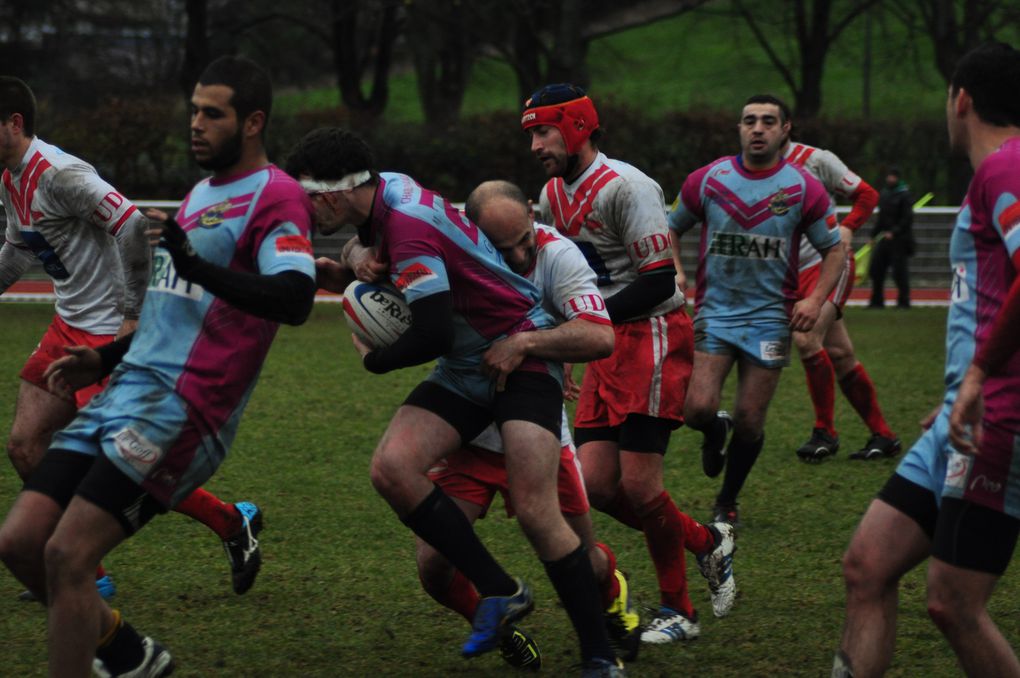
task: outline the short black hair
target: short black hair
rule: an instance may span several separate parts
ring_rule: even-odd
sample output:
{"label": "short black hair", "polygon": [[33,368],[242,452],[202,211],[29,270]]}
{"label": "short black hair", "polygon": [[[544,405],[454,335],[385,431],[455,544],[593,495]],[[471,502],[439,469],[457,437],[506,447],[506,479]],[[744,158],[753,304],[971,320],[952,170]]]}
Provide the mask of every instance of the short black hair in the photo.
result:
{"label": "short black hair", "polygon": [[781,121],[784,124],[790,120],[791,114],[789,107],[784,101],[773,95],[769,94],[757,94],[750,97],[745,101],[744,106],[752,104],[770,104],[775,105],[779,108]]}
{"label": "short black hair", "polygon": [[11,76],[0,76],[0,120],[6,121],[15,113],[22,115],[25,136],[34,136],[34,130],[36,110],[36,101],[33,93],[26,83],[18,78]]}
{"label": "short black hair", "polygon": [[243,57],[225,56],[213,61],[204,69],[197,83],[201,85],[226,85],[234,91],[229,104],[235,109],[239,123],[245,120],[255,111],[262,111],[265,115],[266,121],[262,131],[263,138],[270,118],[273,96],[271,79],[266,71],[255,62]]}
{"label": "short black hair", "polygon": [[351,131],[337,127],[322,127],[309,132],[297,143],[288,156],[285,167],[286,172],[296,179],[305,174],[320,180],[337,180],[352,173],[368,170],[372,172],[375,180],[372,151],[364,139]]}
{"label": "short black hair", "polygon": [[468,197],[465,204],[465,214],[471,222],[477,223],[480,217],[483,205],[493,198],[498,197],[509,199],[522,205],[526,210],[530,210],[528,199],[522,190],[514,183],[502,179],[484,182],[474,189]]}
{"label": "short black hair", "polygon": [[1020,126],[1020,53],[1010,45],[1000,42],[992,42],[978,46],[963,56],[957,64],[950,82],[952,96],[956,96],[961,89],[966,90],[972,98],[975,110],[981,120],[988,124],[1001,127]]}

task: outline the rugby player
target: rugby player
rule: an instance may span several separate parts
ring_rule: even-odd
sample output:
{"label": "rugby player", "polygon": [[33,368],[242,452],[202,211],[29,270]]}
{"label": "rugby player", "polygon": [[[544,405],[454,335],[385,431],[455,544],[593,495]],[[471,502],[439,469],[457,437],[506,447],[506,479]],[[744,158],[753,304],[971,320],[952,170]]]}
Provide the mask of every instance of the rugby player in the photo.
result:
{"label": "rugby player", "polygon": [[[496,339],[552,327],[553,319],[541,307],[541,294],[533,284],[510,270],[486,236],[447,201],[403,174],[375,172],[368,144],[354,134],[338,128],[321,128],[306,135],[293,150],[286,167],[312,197],[319,229],[329,233],[345,225],[358,225],[361,245],[376,246],[380,263],[388,265],[390,278],[407,300],[413,316],[410,327],[390,347],[374,348],[354,339],[366,369],[378,374],[439,359],[431,375],[416,387],[396,412],[372,457],[371,482],[402,521],[418,536],[454,564],[482,595],[462,654],[470,658],[499,647],[501,630],[533,609],[530,587],[507,573],[485,548],[462,511],[428,476],[428,470],[495,422],[503,439],[510,494],[521,527],[538,554],[578,634],[584,672],[623,674],[602,623],[600,597],[586,547],[560,514],[556,485],[562,405],[561,356],[534,353],[505,372],[483,366],[483,355]],[[327,280],[329,268],[319,267],[320,285],[338,289],[346,271],[337,265],[337,280]]]}
{"label": "rugby player", "polygon": [[[850,460],[871,460],[894,456],[901,450],[900,441],[888,426],[878,402],[874,385],[867,371],[857,358],[843,318],[843,310],[852,290],[855,264],[851,248],[852,234],[867,221],[878,202],[878,193],[845,165],[840,158],[830,151],[791,141],[787,135],[781,151],[786,161],[807,171],[825,187],[834,203],[837,197],[852,201],[852,211],[839,223],[839,233],[847,254],[843,272],[820,312],[818,320],[809,332],[793,331],[793,339],[803,364],[808,388],[816,418],[811,437],[795,452],[799,458],[807,462],[821,461],[837,453],[840,443],[834,420],[835,384],[837,379],[842,392],[869,429],[870,437],[860,449],[849,455]],[[807,297],[817,283],[821,267],[821,256],[807,239],[802,239],[798,259],[798,294]],[[789,119],[789,110],[785,103],[779,103],[784,115]]]}
{"label": "rugby player", "polygon": [[[988,613],[987,605],[994,588],[1010,562],[1020,530],[1020,474],[1016,451],[1020,448],[1020,358],[1015,351],[1020,293],[1020,96],[1020,51],[1000,42],[977,47],[959,60],[949,86],[946,111],[951,149],[967,156],[975,172],[951,236],[950,259],[954,274],[946,336],[945,393],[942,404],[928,419],[929,428],[908,452],[862,518],[842,563],[847,593],[846,620],[831,674],[836,678],[883,675],[891,663],[895,641],[899,580],[927,558],[927,603],[929,615],[950,644],[967,676],[1020,676],[1019,658]],[[953,442],[949,439],[951,411],[954,416]]]}
{"label": "rugby player", "polygon": [[314,264],[308,239],[312,209],[301,187],[266,160],[264,134],[273,95],[269,78],[261,68],[246,59],[224,57],[207,66],[192,96],[192,155],[214,175],[196,185],[181,205],[177,221],[166,220],[136,332],[98,349],[86,349],[61,364],[59,378],[70,387],[96,381],[106,367],[120,360],[106,389],[81,410],[71,424],[57,434],[0,528],[0,557],[15,576],[47,603],[50,675],[86,675],[92,667],[100,676],[164,676],[173,671],[173,658],[161,643],[140,635],[100,598],[91,579],[102,557],[160,513],[177,504],[210,477],[225,457],[279,322],[301,324],[311,310],[315,293]]}
{"label": "rugby player", "polygon": [[[65,346],[97,347],[130,333],[136,327],[149,275],[149,250],[143,218],[134,205],[100,177],[90,165],[35,136],[36,101],[28,85],[13,77],[0,75],[0,162],[5,167],[0,192],[7,216],[6,240],[0,251],[0,294],[17,281],[37,258],[53,282],[57,298],[55,318],[22,370],[14,421],[7,445],[8,455],[22,480],[27,479],[45,452],[54,433],[71,422],[75,415],[106,383],[88,384],[73,394],[48,392],[44,373],[53,362],[65,355]],[[253,585],[261,558],[256,537],[262,521],[261,512],[252,502],[226,503],[200,487],[178,504],[174,509],[207,525],[223,540],[231,566],[234,590],[242,594]],[[95,582],[102,596],[109,598],[117,588],[100,565]],[[35,599],[29,590],[19,596],[24,600]]]}
{"label": "rugby player", "polygon": [[[595,274],[616,334],[614,355],[589,364],[581,387],[574,432],[588,495],[593,505],[626,525],[642,531],[657,574],[660,591],[660,610],[641,634],[644,642],[665,643],[696,638],[701,632],[688,592],[684,548],[705,556],[725,541],[727,566],[732,553],[732,536],[728,524],[709,529],[678,510],[663,483],[663,464],[671,432],[683,423],[682,405],[691,369],[693,335],[683,296],[674,279],[676,272],[665,218],[663,193],[657,183],[631,165],[609,158],[597,148],[602,133],[594,104],[581,88],[568,84],[552,84],[538,90],[525,102],[521,123],[531,140],[531,149],[550,179],[542,191],[539,206],[542,219],[578,245]],[[735,598],[735,583],[727,568],[724,580],[711,580],[715,614],[727,614]]]}
{"label": "rugby player", "polygon": [[[809,332],[817,320],[822,306],[841,273],[845,256],[828,194],[817,180],[783,160],[781,149],[791,124],[779,100],[769,95],[756,95],[746,101],[738,126],[741,145],[740,155],[721,158],[688,176],[669,216],[669,224],[678,237],[701,221],[702,226],[697,277],[694,368],[684,408],[686,424],[704,434],[702,453],[703,470],[713,478],[725,468],[724,482],[715,502],[714,521],[738,523],[737,496],[763,447],[765,417],[783,368],[789,363],[790,331]],[[817,283],[810,294],[799,299],[796,287],[797,259],[801,238],[806,238],[821,253],[822,261]],[[732,420],[718,411],[723,383],[735,363],[739,372]],[[727,447],[726,440],[731,426],[734,432]]]}

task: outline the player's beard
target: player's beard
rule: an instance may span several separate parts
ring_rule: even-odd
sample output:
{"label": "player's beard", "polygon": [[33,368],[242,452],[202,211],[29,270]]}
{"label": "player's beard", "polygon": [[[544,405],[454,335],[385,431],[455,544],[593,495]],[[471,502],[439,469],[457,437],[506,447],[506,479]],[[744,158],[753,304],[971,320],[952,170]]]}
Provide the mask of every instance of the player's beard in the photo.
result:
{"label": "player's beard", "polygon": [[236,133],[225,141],[216,154],[203,161],[196,159],[196,163],[202,168],[208,170],[217,171],[229,168],[237,164],[240,160],[242,153],[243,136],[240,127]]}

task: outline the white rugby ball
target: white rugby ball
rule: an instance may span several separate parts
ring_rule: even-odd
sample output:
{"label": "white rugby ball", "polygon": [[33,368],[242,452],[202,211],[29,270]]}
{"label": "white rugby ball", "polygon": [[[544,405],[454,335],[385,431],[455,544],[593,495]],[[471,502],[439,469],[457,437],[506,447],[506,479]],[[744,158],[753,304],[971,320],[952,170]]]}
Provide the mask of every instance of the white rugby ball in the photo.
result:
{"label": "white rugby ball", "polygon": [[397,339],[411,325],[411,311],[403,296],[395,287],[389,285],[354,281],[346,288],[342,304],[345,320],[353,332],[363,341],[377,348],[385,347],[394,343]]}

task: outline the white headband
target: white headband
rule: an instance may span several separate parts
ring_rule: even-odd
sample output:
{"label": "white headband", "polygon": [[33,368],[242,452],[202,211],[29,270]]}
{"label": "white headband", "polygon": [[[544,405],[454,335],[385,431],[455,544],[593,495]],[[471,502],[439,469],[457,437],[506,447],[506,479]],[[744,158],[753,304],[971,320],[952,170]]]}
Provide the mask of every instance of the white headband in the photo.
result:
{"label": "white headband", "polygon": [[352,189],[370,180],[372,174],[366,170],[347,175],[336,181],[320,181],[308,178],[299,179],[299,183],[307,193],[321,193]]}

